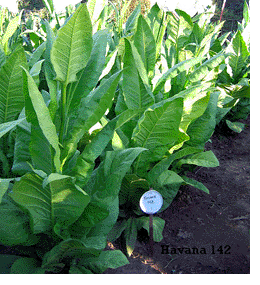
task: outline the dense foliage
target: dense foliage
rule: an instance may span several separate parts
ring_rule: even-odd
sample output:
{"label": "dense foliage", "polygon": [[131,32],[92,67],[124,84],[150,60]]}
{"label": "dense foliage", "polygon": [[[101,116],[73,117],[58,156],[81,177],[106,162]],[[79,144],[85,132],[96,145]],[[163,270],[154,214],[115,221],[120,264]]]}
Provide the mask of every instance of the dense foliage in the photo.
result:
{"label": "dense foliage", "polygon": [[[124,233],[128,256],[133,252],[138,230],[142,228],[149,230],[149,219],[139,210],[139,199],[144,192],[152,188],[160,192],[165,200],[161,212],[168,207],[176,195],[181,185],[189,184],[209,194],[209,190],[201,183],[188,177],[187,173],[197,167],[216,167],[220,164],[212,151],[205,151],[205,145],[210,139],[217,124],[224,120],[234,131],[242,131],[243,125],[235,120],[249,115],[250,65],[250,47],[246,34],[249,23],[249,9],[245,1],[244,18],[235,34],[221,34],[223,23],[210,23],[212,13],[199,14],[192,18],[185,11],[164,12],[156,4],[143,15],[139,4],[125,21],[127,7],[105,6],[98,17],[94,20],[95,1],[77,5],[75,9],[71,7],[62,14],[55,13],[51,0],[45,0],[50,17],[48,21],[32,16],[22,21],[22,12],[13,18],[6,10],[0,10],[0,167],[0,243],[7,246],[23,245],[36,248],[38,257],[22,257],[13,264],[11,273],[46,273],[101,273],[108,268],[116,268],[129,262],[120,250],[106,250],[107,240],[113,241]],[[160,242],[165,221],[157,217],[154,221],[154,240]]]}

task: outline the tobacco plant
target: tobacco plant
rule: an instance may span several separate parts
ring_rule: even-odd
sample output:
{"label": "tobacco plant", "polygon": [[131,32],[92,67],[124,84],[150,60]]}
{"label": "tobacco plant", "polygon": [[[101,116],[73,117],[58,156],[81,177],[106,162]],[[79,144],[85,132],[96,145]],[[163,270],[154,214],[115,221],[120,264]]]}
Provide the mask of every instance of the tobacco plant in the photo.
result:
{"label": "tobacco plant", "polygon": [[[81,4],[68,22],[58,32],[56,37],[46,21],[47,38],[44,53],[43,67],[48,89],[39,91],[37,83],[29,71],[24,50],[21,46],[7,60],[0,70],[1,92],[1,137],[11,131],[15,130],[15,139],[12,172],[17,177],[1,179],[0,187],[1,199],[0,211],[1,215],[0,236],[1,243],[8,246],[14,246],[20,244],[37,247],[37,259],[29,257],[18,259],[11,268],[11,272],[21,273],[23,266],[29,268],[30,273],[68,272],[73,273],[102,273],[107,267],[115,268],[128,262],[120,251],[102,251],[106,246],[106,236],[116,221],[118,214],[118,197],[121,181],[135,159],[145,149],[141,148],[131,148],[115,151],[106,151],[102,163],[95,164],[96,159],[102,154],[113,135],[115,129],[131,118],[133,112],[125,113],[111,121],[92,139],[85,144],[82,153],[76,148],[83,137],[102,117],[111,105],[117,85],[121,75],[119,71],[97,85],[105,64],[106,46],[108,36],[107,31],[100,31],[92,37],[92,26],[86,5]],[[50,241],[46,247],[42,242],[45,238]],[[8,100],[13,100],[13,104],[7,104]]]}

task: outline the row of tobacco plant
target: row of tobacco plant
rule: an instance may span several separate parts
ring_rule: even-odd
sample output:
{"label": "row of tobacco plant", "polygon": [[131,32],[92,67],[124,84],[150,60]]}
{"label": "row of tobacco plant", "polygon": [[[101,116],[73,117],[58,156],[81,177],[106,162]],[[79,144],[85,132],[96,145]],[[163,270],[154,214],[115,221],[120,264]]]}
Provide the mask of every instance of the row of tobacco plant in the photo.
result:
{"label": "row of tobacco plant", "polygon": [[[139,210],[139,200],[142,194],[151,188],[160,192],[164,200],[162,212],[170,205],[181,185],[191,185],[209,194],[208,189],[201,183],[186,176],[187,171],[192,171],[197,167],[217,167],[219,162],[212,151],[205,151],[205,145],[210,139],[217,124],[224,121],[233,131],[241,132],[244,126],[236,119],[245,118],[249,113],[249,90],[250,86],[249,55],[249,44],[246,33],[249,22],[249,9],[245,2],[244,18],[236,33],[221,34],[222,23],[210,23],[211,14],[207,12],[191,17],[183,11],[165,12],[156,4],[143,16],[139,4],[124,23],[127,4],[120,7],[113,5],[105,6],[98,18],[93,20],[95,1],[77,5],[75,9],[67,9],[65,14],[56,15],[51,0],[45,1],[49,11],[49,20],[43,20],[35,15],[25,18],[22,12],[12,18],[6,9],[0,10],[0,176],[0,244],[13,247],[20,245],[34,249],[37,255],[30,256],[22,254],[11,267],[11,273],[102,273],[108,268],[116,268],[128,263],[127,257],[119,250],[106,250],[107,241],[114,241],[123,234],[126,242],[127,256],[133,252],[138,230],[142,228],[149,230],[149,218]],[[154,220],[154,241],[161,241],[165,222],[157,216]]]}

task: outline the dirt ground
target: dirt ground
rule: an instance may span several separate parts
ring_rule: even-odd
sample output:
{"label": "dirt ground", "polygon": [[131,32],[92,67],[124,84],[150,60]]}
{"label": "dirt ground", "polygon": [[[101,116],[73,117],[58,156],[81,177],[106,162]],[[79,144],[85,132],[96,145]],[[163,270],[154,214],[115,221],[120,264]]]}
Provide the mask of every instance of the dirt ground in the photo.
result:
{"label": "dirt ground", "polygon": [[[239,134],[218,130],[211,136],[212,143],[207,143],[206,149],[213,151],[219,160],[220,166],[216,168],[199,168],[188,176],[203,183],[210,191],[210,195],[189,186],[182,187],[170,207],[158,215],[166,221],[163,233],[164,239],[159,243],[154,244],[154,258],[149,258],[149,246],[147,232],[141,233],[132,256],[129,259],[130,264],[114,270],[109,269],[104,274],[250,274],[250,268],[250,141],[250,117],[243,123],[247,123],[245,130]],[[119,243],[112,246],[117,249],[121,249]]]}

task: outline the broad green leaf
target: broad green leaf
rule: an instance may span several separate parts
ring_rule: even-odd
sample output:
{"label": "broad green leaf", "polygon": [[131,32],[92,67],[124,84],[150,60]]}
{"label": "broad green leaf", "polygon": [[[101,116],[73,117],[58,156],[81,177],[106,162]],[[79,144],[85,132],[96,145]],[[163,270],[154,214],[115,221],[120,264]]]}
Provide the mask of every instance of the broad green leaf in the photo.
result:
{"label": "broad green leaf", "polygon": [[108,241],[113,242],[117,240],[121,235],[122,233],[125,229],[127,225],[127,221],[126,219],[122,219],[122,220],[117,221],[113,228],[111,230],[108,235]]}
{"label": "broad green leaf", "polygon": [[58,35],[54,43],[51,52],[51,60],[53,64],[56,74],[56,80],[63,82],[65,86],[72,82],[77,81],[76,74],[82,69],[86,66],[89,57],[91,52],[92,46],[92,26],[88,11],[85,4],[81,4],[73,15],[67,23],[58,31]]}
{"label": "broad green leaf", "polygon": [[53,31],[49,23],[45,19],[44,23],[46,30],[47,37],[46,40],[46,48],[44,54],[45,61],[44,62],[44,67],[45,75],[49,90],[50,98],[51,96],[51,101],[48,108],[49,108],[52,120],[54,121],[56,113],[58,107],[57,100],[58,95],[57,88],[57,83],[54,79],[56,75],[53,66],[51,62],[51,51],[53,43],[55,39],[55,36]]}
{"label": "broad green leaf", "polygon": [[145,192],[149,190],[150,186],[147,180],[140,177],[134,174],[126,174],[122,182],[122,184],[119,195],[119,199],[120,205],[121,205],[127,202],[127,203],[132,204],[133,208],[137,209],[139,206],[139,202],[141,197],[144,193]]}
{"label": "broad green leaf", "polygon": [[179,52],[181,49],[189,39],[189,35],[190,35],[194,27],[189,24],[189,20],[187,21],[182,15],[180,16],[175,13],[169,12],[167,12],[168,24],[167,29],[168,37],[171,41],[173,46],[174,47],[176,52],[175,55],[175,63],[179,63]]}
{"label": "broad green leaf", "polygon": [[199,85],[197,86],[191,87],[177,94],[176,96],[180,96],[184,98],[184,106],[183,111],[182,120],[180,124],[180,127],[185,133],[187,129],[191,122],[202,116],[206,109],[208,105],[208,103],[210,99],[210,92],[207,92],[207,89],[204,89],[204,85]]}
{"label": "broad green leaf", "polygon": [[[158,217],[153,217],[153,238],[155,242],[160,242],[163,238],[163,237],[162,233],[164,228],[165,222],[164,220]],[[143,217],[138,218],[138,223],[141,223],[143,228],[147,230],[147,231],[149,235],[149,217],[147,217],[143,216]]]}
{"label": "broad green leaf", "polygon": [[95,225],[104,220],[109,215],[109,211],[105,208],[101,207],[97,204],[90,202],[84,210],[82,214],[76,222],[71,226],[70,226],[69,230],[72,236],[76,238],[81,238],[86,236],[91,229],[91,228],[95,227]]}
{"label": "broad green leaf", "polygon": [[163,205],[160,211],[164,211],[172,202],[178,192],[180,187],[184,182],[181,176],[180,176],[176,173],[175,172],[170,170],[165,170],[161,175],[157,177],[157,179],[154,183],[154,187],[163,197]]}
{"label": "broad green leaf", "polygon": [[102,31],[98,31],[93,37],[93,47],[89,59],[85,68],[77,75],[78,81],[73,83],[69,86],[68,99],[68,109],[69,107],[68,113],[69,115],[75,110],[79,107],[80,102],[82,98],[86,97],[96,86],[101,75],[105,64],[105,59],[108,36],[109,35],[107,29]]}
{"label": "broad green leaf", "polygon": [[156,44],[156,60],[159,58],[162,44],[163,37],[165,33],[166,26],[165,13],[162,9],[160,9],[157,3],[155,3],[149,12],[146,19],[147,19],[148,24],[150,27],[154,36],[154,37]]}
{"label": "broad green leaf", "polygon": [[45,52],[47,43],[45,42],[43,42],[33,53],[31,56],[29,61],[28,64],[30,68],[36,64],[40,59],[44,53]]}
{"label": "broad green leaf", "polygon": [[1,179],[0,177],[0,205],[2,201],[2,199],[4,195],[8,189],[10,182],[14,179]]}
{"label": "broad green leaf", "polygon": [[68,226],[77,220],[90,200],[90,197],[82,190],[80,191],[73,182],[71,177],[53,173],[44,180],[39,176],[33,173],[28,173],[22,177],[20,181],[16,182],[13,187],[12,192],[9,194],[16,203],[29,211],[34,233],[39,233],[51,230],[55,223],[59,223],[61,225]]}
{"label": "broad green leaf", "polygon": [[152,32],[149,26],[146,21],[142,15],[140,15],[138,21],[137,28],[133,38],[135,47],[137,48],[137,50],[141,57],[147,72],[149,79],[153,74],[154,70],[156,61],[156,45],[154,37]]}
{"label": "broad green leaf", "polygon": [[142,59],[137,49],[133,43],[131,43],[132,51],[133,56],[135,61],[136,67],[137,69],[145,89],[151,98],[153,102],[155,102],[154,95],[153,95],[149,81],[148,74],[145,67],[145,64]]}
{"label": "broad green leaf", "polygon": [[23,85],[22,71],[21,66],[27,68],[25,53],[22,47],[17,48],[7,60],[0,70],[0,124],[16,120],[18,115],[22,110],[24,106]]}
{"label": "broad green leaf", "polygon": [[[136,171],[139,167],[140,160],[146,161],[149,159],[148,155],[152,158],[154,152],[155,156],[157,151],[163,155],[162,149],[169,145],[173,146],[178,140],[180,132],[179,127],[182,115],[183,107],[183,98],[176,98],[169,100],[163,101],[154,105],[145,111],[144,115],[140,119],[136,127],[133,132],[132,141],[134,146],[146,148],[152,152],[143,157],[141,154],[137,161],[135,167]],[[167,148],[163,151],[166,152]]]}
{"label": "broad green leaf", "polygon": [[24,118],[20,119],[18,119],[18,120],[4,123],[0,124],[0,139],[3,136],[18,125],[26,119]]}
{"label": "broad green leaf", "polygon": [[137,226],[136,222],[134,218],[129,218],[127,222],[126,229],[125,227],[124,235],[126,242],[126,246],[128,257],[129,255],[130,257],[134,250],[135,244],[137,237]]}
{"label": "broad green leaf", "polygon": [[48,174],[48,175],[52,173],[52,163],[51,146],[46,138],[43,133],[40,127],[32,125],[31,128],[31,134],[29,148],[32,161],[32,166],[36,169],[41,170]]}
{"label": "broad green leaf", "polygon": [[62,262],[67,263],[71,262],[74,258],[83,258],[88,256],[89,255],[96,255],[98,251],[98,250],[94,248],[96,247],[94,244],[90,245],[86,245],[83,241],[76,239],[70,239],[63,241],[57,245],[50,251],[46,253],[43,259],[42,268],[46,270],[51,270],[56,266]]}
{"label": "broad green leaf", "polygon": [[218,160],[212,151],[208,151],[204,152],[201,152],[188,157],[189,158],[182,159],[177,163],[176,167],[180,167],[184,164],[191,164],[203,167],[215,167],[219,166],[219,162]]}
{"label": "broad green leaf", "polygon": [[86,269],[86,267],[79,265],[74,265],[70,266],[69,274],[93,274],[90,270]]}
{"label": "broad green leaf", "polygon": [[192,58],[179,63],[175,65],[171,68],[165,73],[162,76],[158,81],[156,84],[153,92],[155,95],[159,93],[164,86],[165,82],[168,80],[173,78],[177,76],[180,72],[187,71],[194,66],[199,63],[203,60],[203,57],[198,57],[196,58]]}
{"label": "broad green leaf", "polygon": [[226,122],[229,128],[235,132],[237,133],[241,133],[245,127],[245,124],[244,124],[240,122],[232,122],[228,120],[226,120]]}
{"label": "broad green leaf", "polygon": [[25,111],[27,120],[30,123],[37,126],[39,125],[44,135],[48,141],[55,151],[54,160],[54,164],[57,172],[61,171],[60,170],[60,153],[59,142],[55,125],[53,123],[48,109],[44,101],[42,96],[37,87],[33,79],[25,69],[23,69],[24,89],[24,93],[26,105]]}
{"label": "broad green leaf", "polygon": [[0,46],[0,69],[2,66],[2,64],[3,66],[6,61],[6,56],[4,51],[1,45]]}
{"label": "broad green leaf", "polygon": [[219,92],[215,92],[211,93],[209,102],[206,110],[202,116],[201,116],[190,124],[188,128],[186,133],[190,136],[190,140],[186,142],[188,145],[193,146],[198,146],[202,144],[205,144],[212,135],[215,129],[216,124],[217,106],[218,102]]}
{"label": "broad green leaf", "polygon": [[117,120],[114,119],[107,124],[93,139],[90,143],[88,143],[81,154],[78,158],[74,169],[72,169],[73,176],[75,176],[77,180],[78,185],[83,187],[86,183],[90,176],[93,170],[95,165],[95,161],[102,153],[109,142],[112,138],[115,131]]}
{"label": "broad green leaf", "polygon": [[27,241],[32,233],[31,232],[29,224],[29,219],[25,212],[19,207],[7,196],[2,202],[0,205],[0,242],[4,245],[11,246],[23,243]]}
{"label": "broad green leaf", "polygon": [[126,34],[133,31],[136,27],[138,19],[138,17],[141,12],[141,6],[142,5],[138,4],[132,13],[128,18],[125,25],[125,30]]}
{"label": "broad green leaf", "polygon": [[177,140],[179,132],[179,126],[182,114],[183,104],[183,98],[178,98],[170,101],[163,101],[154,105],[145,111],[144,115],[140,119],[133,133],[132,139],[134,144],[134,146],[147,148],[148,149],[152,149],[163,145],[172,144]]}
{"label": "broad green leaf", "polygon": [[192,186],[207,193],[208,195],[209,193],[209,191],[202,183],[188,177],[182,176],[184,177],[182,177],[185,182],[185,184]]}
{"label": "broad green leaf", "polygon": [[100,120],[106,111],[111,106],[113,97],[121,75],[121,70],[113,75],[97,88],[93,91],[87,97],[82,99],[81,103],[77,111],[71,116],[67,133],[67,136],[64,141],[64,149],[62,155],[62,166],[66,161],[75,151],[78,143],[85,133]]}
{"label": "broad green leaf", "polygon": [[175,152],[169,156],[170,157],[165,158],[159,162],[149,171],[148,176],[149,182],[152,183],[165,171],[166,171],[175,160],[178,160],[185,156],[203,151],[203,149],[191,147],[187,147]]}
{"label": "broad green leaf", "polygon": [[234,37],[233,38],[231,43],[227,51],[231,53],[228,62],[232,70],[232,75],[234,83],[235,83],[241,78],[243,70],[244,70],[247,64],[248,58],[250,54],[244,41],[240,31],[238,30]]}
{"label": "broad green leaf", "polygon": [[189,75],[189,79],[191,82],[195,82],[201,80],[207,76],[210,71],[211,70],[220,65],[225,59],[225,55],[222,53],[220,53],[211,58],[207,60],[197,68],[196,68],[194,72]]}
{"label": "broad green leaf", "polygon": [[[23,120],[17,127],[16,132],[16,136],[14,150],[14,157],[13,161],[12,172],[21,176],[25,174],[31,170],[29,164],[26,162],[32,163],[29,147],[31,140],[31,124],[29,123],[25,120]],[[20,114],[18,120],[21,119],[25,118],[25,107]]]}
{"label": "broad green leaf", "polygon": [[11,268],[11,274],[33,274],[37,271],[36,270],[40,268],[41,264],[41,262],[40,261],[35,259],[35,258],[22,257],[14,262]]}
{"label": "broad green leaf", "polygon": [[123,77],[122,86],[125,102],[128,108],[133,110],[138,109],[152,105],[154,101],[153,97],[146,91],[142,92],[140,84],[140,79],[138,71],[132,51],[130,42],[125,38],[125,51],[124,62]]}
{"label": "broad green leaf", "polygon": [[108,250],[106,251],[102,251],[100,255],[97,257],[93,257],[87,258],[85,262],[83,263],[85,268],[86,267],[96,274],[100,274],[104,272],[106,269],[110,268],[115,269],[124,265],[129,264],[129,262],[124,254],[119,250]]}
{"label": "broad green leaf", "polygon": [[6,54],[8,51],[8,41],[12,36],[15,32],[20,23],[21,17],[23,10],[20,14],[12,19],[11,20],[8,25],[6,30],[1,40],[2,45],[4,48]]}

